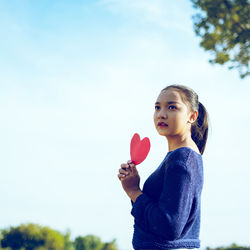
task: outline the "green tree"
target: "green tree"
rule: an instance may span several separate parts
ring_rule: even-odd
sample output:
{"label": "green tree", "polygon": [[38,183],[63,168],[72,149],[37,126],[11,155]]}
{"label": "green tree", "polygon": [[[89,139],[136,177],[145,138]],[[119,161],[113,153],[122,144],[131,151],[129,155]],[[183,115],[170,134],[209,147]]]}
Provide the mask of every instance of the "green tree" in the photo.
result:
{"label": "green tree", "polygon": [[75,240],[75,241],[74,245],[76,250],[102,250],[103,244],[101,240],[98,236],[90,235],[86,235],[88,236],[78,236]]}
{"label": "green tree", "polygon": [[42,231],[43,238],[45,241],[45,249],[52,250],[60,250],[64,248],[64,236],[60,233],[48,227],[44,227],[42,228],[41,229],[41,233]]}
{"label": "green tree", "polygon": [[45,241],[42,237],[39,227],[33,224],[28,224],[30,225],[21,225],[17,227],[12,227],[11,226],[9,230],[3,230],[2,233],[3,237],[1,241],[1,244],[3,248],[9,247],[12,249],[17,249],[24,248],[28,250],[30,250],[40,246],[44,245]]}
{"label": "green tree", "polygon": [[79,236],[75,239],[74,244],[75,250],[118,250],[116,243],[116,240],[110,241],[112,242],[107,242],[103,243],[99,237],[94,235],[89,235],[85,236]]}
{"label": "green tree", "polygon": [[113,240],[113,241],[105,243],[104,244],[102,250],[118,250],[116,243],[116,240]]}
{"label": "green tree", "polygon": [[11,250],[47,250],[118,250],[116,244],[116,240],[109,242],[102,242],[100,237],[94,235],[80,236],[76,238],[74,242],[71,241],[70,236],[70,230],[67,230],[65,234],[63,234],[48,227],[43,227],[39,225],[29,223],[31,224],[22,224],[19,226],[1,230],[0,233],[0,249]]}
{"label": "green tree", "polygon": [[65,234],[64,237],[64,250],[74,250],[73,244],[70,238],[70,230],[68,229]]}
{"label": "green tree", "polygon": [[249,64],[250,56],[250,4],[249,0],[191,0],[195,9],[200,10],[197,14],[193,16],[195,31],[196,34],[202,38],[200,44],[206,51],[211,51],[212,55],[211,63],[223,64],[228,63],[230,69],[237,68],[241,78],[243,78],[250,74]]}
{"label": "green tree", "polygon": [[20,249],[31,250],[36,249],[43,250],[41,249],[52,250],[59,250],[63,249],[64,245],[64,238],[62,234],[58,232],[47,227],[42,227],[38,225],[34,224],[23,224],[16,227],[11,227],[7,229],[2,230],[2,235],[1,244],[3,248]]}
{"label": "green tree", "polygon": [[206,250],[250,250],[250,247],[240,246],[234,243],[229,246],[225,247],[221,247],[213,248],[207,247]]}

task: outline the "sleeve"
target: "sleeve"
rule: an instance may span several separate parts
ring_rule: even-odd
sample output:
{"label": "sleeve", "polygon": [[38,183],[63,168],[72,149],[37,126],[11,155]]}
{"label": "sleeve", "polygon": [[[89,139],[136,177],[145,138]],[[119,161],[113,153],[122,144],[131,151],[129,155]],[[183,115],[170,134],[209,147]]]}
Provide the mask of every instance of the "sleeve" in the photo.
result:
{"label": "sleeve", "polygon": [[193,197],[192,192],[192,185],[190,173],[187,170],[186,166],[180,163],[176,163],[172,166],[169,166],[169,168],[165,169],[164,178],[164,182],[162,192],[158,201],[153,201],[144,193],[138,197],[133,205],[131,213],[134,217],[136,222],[139,225],[147,231],[159,236],[163,236],[169,240],[174,240],[180,237],[181,234],[188,219],[192,204]]}

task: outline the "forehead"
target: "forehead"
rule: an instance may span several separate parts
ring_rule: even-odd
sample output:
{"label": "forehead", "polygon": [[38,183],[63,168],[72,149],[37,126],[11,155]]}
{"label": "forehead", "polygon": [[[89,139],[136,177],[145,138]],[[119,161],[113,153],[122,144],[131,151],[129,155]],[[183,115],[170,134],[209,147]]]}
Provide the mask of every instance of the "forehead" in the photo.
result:
{"label": "forehead", "polygon": [[157,102],[175,102],[184,103],[180,92],[178,90],[174,89],[170,89],[172,88],[165,90],[161,91],[161,92],[158,97],[157,100]]}

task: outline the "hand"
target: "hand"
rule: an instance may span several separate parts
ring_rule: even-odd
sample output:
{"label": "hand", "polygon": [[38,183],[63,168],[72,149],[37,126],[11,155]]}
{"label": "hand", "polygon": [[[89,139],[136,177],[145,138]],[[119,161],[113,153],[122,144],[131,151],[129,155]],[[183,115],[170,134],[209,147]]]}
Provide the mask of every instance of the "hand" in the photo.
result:
{"label": "hand", "polygon": [[133,164],[131,160],[126,163],[128,164],[121,164],[121,169],[120,167],[118,177],[121,182],[123,188],[132,201],[135,201],[138,196],[142,194],[142,193],[139,186],[140,182],[140,177],[137,170],[135,165]]}

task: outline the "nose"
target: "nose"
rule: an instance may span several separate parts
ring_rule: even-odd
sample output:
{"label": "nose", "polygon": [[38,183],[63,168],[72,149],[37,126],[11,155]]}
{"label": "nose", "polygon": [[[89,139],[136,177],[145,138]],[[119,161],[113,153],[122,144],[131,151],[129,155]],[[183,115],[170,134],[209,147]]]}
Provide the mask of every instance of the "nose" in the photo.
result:
{"label": "nose", "polygon": [[167,119],[167,112],[163,109],[162,109],[158,112],[157,117],[159,119]]}

